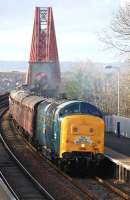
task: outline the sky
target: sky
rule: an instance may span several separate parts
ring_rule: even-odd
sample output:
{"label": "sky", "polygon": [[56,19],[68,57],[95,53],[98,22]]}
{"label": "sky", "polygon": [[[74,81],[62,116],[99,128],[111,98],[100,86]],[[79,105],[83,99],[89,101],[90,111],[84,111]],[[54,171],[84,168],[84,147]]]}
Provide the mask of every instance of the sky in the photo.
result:
{"label": "sky", "polygon": [[58,49],[59,57],[60,61],[70,61],[85,60],[89,59],[95,62],[111,62],[116,61],[120,58],[112,50],[108,51],[104,51],[103,45],[99,40],[98,36],[99,32],[101,34],[103,29],[109,26],[111,20],[114,15],[117,11],[120,5],[123,6],[127,0],[61,0],[24,0],[20,1],[16,0],[2,0],[0,4],[0,60],[17,60],[28,61],[29,57],[31,42],[35,6],[39,6],[44,7],[51,6],[53,10],[56,34]]}

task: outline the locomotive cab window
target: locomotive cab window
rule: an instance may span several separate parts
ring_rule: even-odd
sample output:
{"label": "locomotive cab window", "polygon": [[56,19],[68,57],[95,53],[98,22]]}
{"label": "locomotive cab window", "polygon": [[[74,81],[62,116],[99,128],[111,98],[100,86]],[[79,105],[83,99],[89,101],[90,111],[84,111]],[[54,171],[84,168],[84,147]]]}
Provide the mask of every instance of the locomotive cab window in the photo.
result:
{"label": "locomotive cab window", "polygon": [[97,107],[92,105],[88,103],[82,102],[80,108],[81,109],[80,112],[86,114],[94,115],[102,118],[103,116],[102,112],[98,109],[97,108]]}
{"label": "locomotive cab window", "polygon": [[74,104],[72,104],[68,106],[67,106],[60,111],[59,116],[60,117],[62,117],[68,115],[75,114],[80,112],[80,108],[78,103]]}
{"label": "locomotive cab window", "polygon": [[66,106],[60,111],[59,116],[61,118],[67,115],[78,114],[85,114],[94,115],[102,118],[103,116],[101,111],[99,110],[94,106],[88,103],[84,102],[75,102],[77,103],[72,103]]}

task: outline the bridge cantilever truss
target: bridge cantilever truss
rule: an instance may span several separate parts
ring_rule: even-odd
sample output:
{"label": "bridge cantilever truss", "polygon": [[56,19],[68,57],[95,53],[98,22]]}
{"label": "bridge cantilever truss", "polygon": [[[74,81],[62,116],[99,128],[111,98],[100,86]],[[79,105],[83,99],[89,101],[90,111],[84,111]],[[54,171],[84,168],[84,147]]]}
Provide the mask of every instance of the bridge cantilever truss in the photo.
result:
{"label": "bridge cantilever truss", "polygon": [[[56,38],[55,31],[53,16],[52,9],[51,7],[36,7],[35,11],[35,15],[34,22],[32,39],[30,55],[29,64],[29,68],[27,78],[27,83],[30,84],[34,84],[35,82],[35,77],[37,77],[36,73],[37,74],[43,73],[47,75],[49,80],[50,78],[52,83],[53,80],[53,87],[54,87],[54,81],[56,85],[56,88],[60,82],[60,71],[58,54]],[[52,85],[52,84],[48,83],[51,85]]]}

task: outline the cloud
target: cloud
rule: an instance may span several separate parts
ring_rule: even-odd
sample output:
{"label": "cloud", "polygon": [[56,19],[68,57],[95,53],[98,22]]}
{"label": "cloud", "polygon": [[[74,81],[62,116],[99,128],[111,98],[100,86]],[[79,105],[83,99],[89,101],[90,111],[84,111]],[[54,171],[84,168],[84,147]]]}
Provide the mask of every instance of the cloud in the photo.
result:
{"label": "cloud", "polygon": [[25,0],[21,1],[15,0],[6,0],[1,2],[0,7],[0,19],[1,23],[0,32],[0,59],[24,60],[29,58],[30,46],[32,34],[34,11],[34,6],[52,6],[53,10],[55,25],[56,33],[58,44],[59,50],[60,60],[69,58],[69,59],[77,57],[84,57],[91,54],[91,57],[97,56],[101,53],[97,50],[100,48],[100,44],[94,32],[101,31],[104,26],[107,26],[111,18],[113,10],[117,7],[117,3],[120,0],[86,0],[81,1],[77,0],[65,0],[61,1],[53,0],[45,0],[47,1],[39,0]]}
{"label": "cloud", "polygon": [[7,30],[1,30],[0,33],[0,60],[28,60],[28,58],[27,58],[29,55],[31,40],[31,32],[32,32],[29,27],[23,27],[25,28],[17,29],[13,29],[8,32]]}
{"label": "cloud", "polygon": [[62,60],[76,60],[78,59],[83,60],[89,58],[93,60],[94,58],[94,60],[98,59],[98,61],[100,56],[100,58],[102,57],[97,54],[101,54],[101,49],[100,50],[99,45],[101,48],[101,43],[98,40],[95,34],[94,34],[90,32],[78,32],[74,34],[72,33],[74,32],[68,32],[70,33],[66,33],[59,35],[58,40],[58,45],[59,55]]}
{"label": "cloud", "polygon": [[72,32],[70,32],[66,33],[68,32],[64,33],[60,35],[59,35],[58,39],[59,37],[59,42],[62,43],[69,44],[73,46],[81,45],[95,42],[95,40],[97,40],[95,35],[91,33],[87,32],[88,33],[84,32],[76,32],[75,34]]}

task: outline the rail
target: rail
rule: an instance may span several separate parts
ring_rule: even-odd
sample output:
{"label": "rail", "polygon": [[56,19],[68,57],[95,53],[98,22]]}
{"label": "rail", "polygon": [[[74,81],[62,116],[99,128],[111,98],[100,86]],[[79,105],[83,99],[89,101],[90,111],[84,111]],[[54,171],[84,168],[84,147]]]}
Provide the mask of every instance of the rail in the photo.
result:
{"label": "rail", "polygon": [[[71,182],[77,189],[78,190],[85,195],[87,196],[85,197],[89,197],[89,199],[93,200],[97,200],[102,199],[96,195],[96,190],[94,194],[94,192],[91,191],[93,190],[88,190],[86,186],[86,189],[84,189],[83,184],[79,183],[80,182],[62,172],[55,166],[51,164],[49,165],[53,166],[56,170],[56,167],[58,172],[59,170],[59,173]],[[130,199],[128,194],[127,194],[115,187],[110,184],[106,181],[105,181],[102,179],[98,177],[96,177],[96,179],[97,183],[103,186],[104,187],[109,189],[108,193],[109,195],[110,191],[115,194],[119,196],[119,198],[126,199]],[[37,182],[37,180],[36,179],[36,183],[34,179],[33,181],[33,183],[34,181],[36,185],[38,183],[40,191],[41,189],[42,191],[42,187],[43,188],[41,184],[39,186],[39,182]],[[32,176],[27,170],[26,174],[27,173],[30,178],[32,178],[29,176]],[[90,180],[90,185],[92,181],[93,181],[95,180]],[[100,187],[98,184],[96,187]],[[41,153],[40,157],[41,156],[43,158]],[[17,162],[19,163],[19,159]],[[52,199],[54,199],[53,196]],[[48,163],[50,163],[49,161]],[[2,138],[1,139],[2,141]],[[21,163],[20,164],[21,166]]]}
{"label": "rail", "polygon": [[20,199],[12,188],[11,186],[7,181],[1,171],[0,172],[0,176],[2,179],[2,180],[5,184],[15,199],[16,200],[20,200]]}
{"label": "rail", "polygon": [[5,148],[8,152],[13,158],[15,161],[26,174],[34,183],[39,189],[40,191],[44,193],[45,196],[46,194],[47,199],[52,200],[56,200],[46,191],[48,190],[44,190],[46,189],[42,187],[39,183],[28,171],[28,170],[25,169],[25,168],[16,157],[12,152],[8,146],[5,142],[0,132],[0,139],[2,142]]}
{"label": "rail", "polygon": [[[9,154],[17,164],[26,176],[29,177],[29,178],[37,188],[44,196],[45,198],[46,196],[46,199],[50,200],[54,200],[56,199],[52,197],[45,188],[41,186],[39,182],[31,175],[19,161],[10,149],[9,147],[4,140],[4,137],[3,139],[2,135],[0,131],[0,140],[2,143],[4,147]],[[6,101],[5,105],[3,102],[4,101],[8,99],[9,94],[5,93],[7,94],[4,94],[0,95],[0,112],[1,110],[0,116],[0,120],[1,118],[8,108],[8,102]],[[11,193],[15,198],[16,200],[20,200],[20,199],[16,193],[8,182],[5,177],[0,170],[0,175],[3,181],[6,185]]]}

